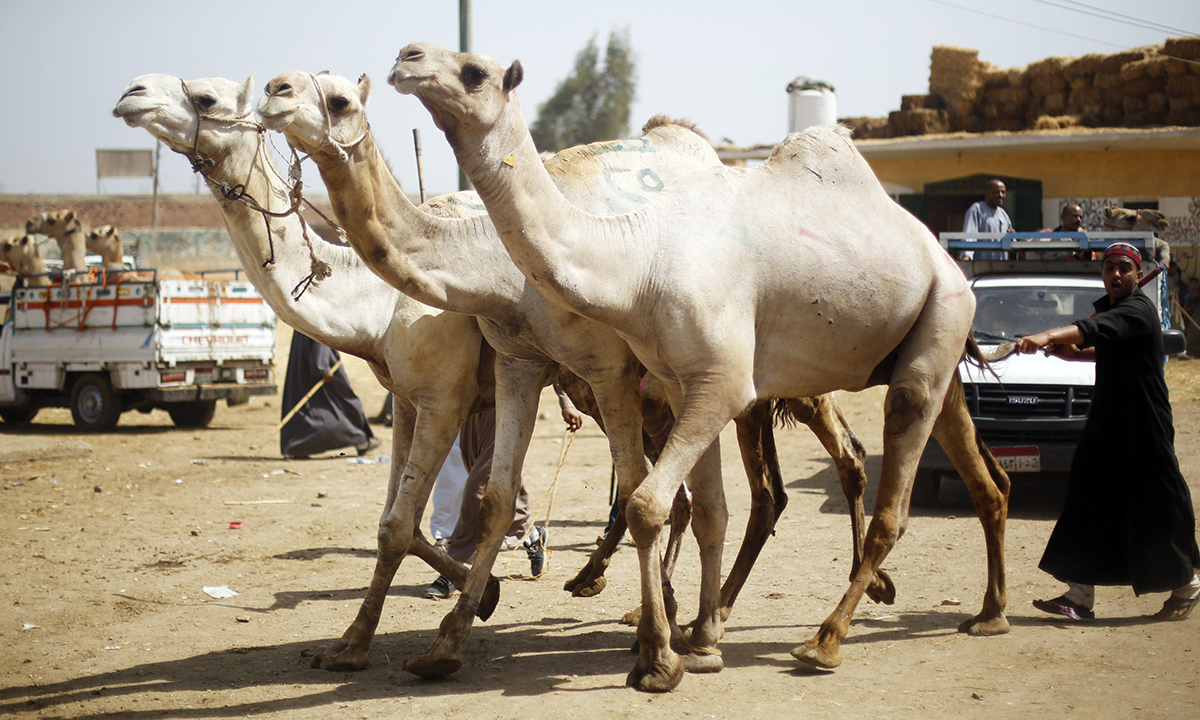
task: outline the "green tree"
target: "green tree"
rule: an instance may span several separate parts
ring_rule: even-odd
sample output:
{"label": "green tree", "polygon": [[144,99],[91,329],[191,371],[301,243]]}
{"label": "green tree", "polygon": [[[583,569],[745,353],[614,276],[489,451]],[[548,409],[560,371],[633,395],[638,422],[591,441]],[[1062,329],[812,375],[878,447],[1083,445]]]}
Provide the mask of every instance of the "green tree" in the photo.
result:
{"label": "green tree", "polygon": [[574,71],[559,84],[552,96],[539,107],[537,119],[530,130],[538,150],[555,151],[576,145],[628,136],[632,102],[635,96],[636,80],[635,60],[627,30],[610,33],[602,71],[599,67],[599,53],[594,35],[576,57]]}

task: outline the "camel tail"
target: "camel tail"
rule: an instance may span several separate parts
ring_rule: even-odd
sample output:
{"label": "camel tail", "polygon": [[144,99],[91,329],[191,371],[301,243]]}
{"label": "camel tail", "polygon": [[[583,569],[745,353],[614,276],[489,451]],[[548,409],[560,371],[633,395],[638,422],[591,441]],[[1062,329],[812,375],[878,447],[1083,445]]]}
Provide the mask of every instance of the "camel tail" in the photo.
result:
{"label": "camel tail", "polygon": [[772,413],[773,424],[785,428],[793,428],[801,422],[790,409],[785,399],[777,398],[772,401],[771,415]]}
{"label": "camel tail", "polygon": [[695,133],[708,142],[708,138],[704,132],[700,130],[696,124],[689,120],[680,118],[672,118],[664,114],[656,114],[649,119],[642,128],[642,134],[645,135],[659,127],[674,125],[691,131]]}
{"label": "camel tail", "polygon": [[1015,352],[1016,344],[1010,342],[1002,343],[993,353],[987,354],[983,353],[972,333],[968,336],[964,352],[964,358],[968,364],[989,373],[1000,383],[1000,377],[990,363],[1007,358]]}

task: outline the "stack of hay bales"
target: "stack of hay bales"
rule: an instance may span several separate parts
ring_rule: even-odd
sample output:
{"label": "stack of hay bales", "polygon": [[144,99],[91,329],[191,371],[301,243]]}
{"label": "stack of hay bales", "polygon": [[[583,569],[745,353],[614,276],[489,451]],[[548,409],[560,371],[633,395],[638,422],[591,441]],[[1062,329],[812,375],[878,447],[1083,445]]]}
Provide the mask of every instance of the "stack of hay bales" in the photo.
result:
{"label": "stack of hay bales", "polygon": [[967,128],[983,84],[983,75],[989,66],[978,59],[978,51],[948,46],[934,46],[932,50],[929,94],[940,98],[947,114],[946,120],[951,130],[962,130]]}
{"label": "stack of hay bales", "polygon": [[1002,69],[990,68],[983,73],[983,86],[980,92],[974,115],[975,120],[973,129],[979,131],[1015,131],[1024,128],[1030,97],[1029,87],[1025,84],[1025,68]]}
{"label": "stack of hay bales", "polygon": [[1164,45],[1162,54],[1181,60],[1169,60],[1166,66],[1167,76],[1165,84],[1168,106],[1167,118],[1166,122],[1171,125],[1200,126],[1200,37],[1170,38]]}
{"label": "stack of hay bales", "polygon": [[999,69],[979,60],[977,51],[938,45],[932,50],[929,95],[903,95],[900,110],[891,112],[887,118],[848,118],[843,121],[855,128],[855,138],[905,136],[948,132],[1017,131],[1032,129],[1060,129],[1081,125],[1093,127],[1133,127],[1171,125],[1200,126],[1200,36],[1168,39],[1163,46],[1150,46],[1109,55],[1091,54],[1076,58],[1051,57],[1023,68]]}

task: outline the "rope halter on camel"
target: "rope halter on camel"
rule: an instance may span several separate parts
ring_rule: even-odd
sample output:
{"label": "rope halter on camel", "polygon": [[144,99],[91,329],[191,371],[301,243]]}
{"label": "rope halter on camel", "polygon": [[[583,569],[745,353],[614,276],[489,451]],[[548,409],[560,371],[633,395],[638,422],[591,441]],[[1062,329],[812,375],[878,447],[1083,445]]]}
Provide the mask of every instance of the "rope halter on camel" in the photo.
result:
{"label": "rope halter on camel", "polygon": [[[318,149],[331,145],[336,149],[340,160],[344,163],[349,161],[349,153],[355,148],[366,138],[370,131],[369,121],[363,132],[354,140],[347,142],[342,142],[333,136],[332,120],[327,105],[326,97],[315,75],[308,74],[317,93],[324,126],[323,139]],[[319,74],[328,74],[326,71]]]}

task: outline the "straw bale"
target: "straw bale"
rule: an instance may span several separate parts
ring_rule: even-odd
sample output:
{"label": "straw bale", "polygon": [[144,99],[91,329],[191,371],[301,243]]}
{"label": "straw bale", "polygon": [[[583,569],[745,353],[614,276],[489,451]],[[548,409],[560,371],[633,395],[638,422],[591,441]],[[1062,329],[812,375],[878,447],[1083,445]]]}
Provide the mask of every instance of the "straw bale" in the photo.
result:
{"label": "straw bale", "polygon": [[890,137],[887,118],[861,116],[855,117],[840,118],[838,122],[846,125],[852,129],[852,137],[858,139]]}
{"label": "straw bale", "polygon": [[894,111],[889,114],[888,125],[894,136],[918,135],[949,132],[949,125],[946,111],[939,109],[916,109],[912,110]]}
{"label": "straw bale", "polygon": [[1131,115],[1145,113],[1148,108],[1148,100],[1144,97],[1134,97],[1126,96],[1123,101],[1124,112],[1127,118]]}
{"label": "straw bale", "polygon": [[1183,111],[1190,109],[1193,105],[1193,99],[1190,97],[1182,97],[1177,96],[1168,98],[1169,109],[1173,112],[1178,110]]}
{"label": "straw bale", "polygon": [[996,88],[1006,86],[1010,83],[1008,79],[1009,70],[1005,69],[992,68],[983,72],[981,76],[981,80],[983,88]]}
{"label": "straw bale", "polygon": [[1190,63],[1179,60],[1169,59],[1166,66],[1168,75],[1186,75],[1190,73]]}
{"label": "straw bale", "polygon": [[901,110],[911,110],[927,108],[930,109],[944,109],[944,104],[939,96],[925,94],[927,95],[903,95],[901,98]]}
{"label": "straw bale", "polygon": [[1200,36],[1189,36],[1191,37],[1173,38],[1168,39],[1164,44],[1162,54],[1187,59],[1200,61]]}
{"label": "straw bale", "polygon": [[1148,111],[1152,113],[1157,113],[1161,114],[1167,112],[1168,108],[1168,96],[1164,93],[1152,93],[1147,96]]}
{"label": "straw bale", "polygon": [[1081,124],[1079,116],[1071,115],[1062,115],[1056,116],[1046,115],[1042,115],[1038,117],[1033,129],[1039,130],[1062,129],[1079,126]]}
{"label": "straw bale", "polygon": [[1189,120],[1191,113],[1190,108],[1173,108],[1168,112],[1167,119],[1167,124],[1172,125],[1184,126],[1189,124]]}
{"label": "straw bale", "polygon": [[998,104],[1011,103],[1023,104],[1029,101],[1030,94],[1027,88],[1008,86],[1008,87],[985,90],[982,97],[987,101]]}
{"label": "straw bale", "polygon": [[1127,81],[1143,77],[1160,78],[1167,74],[1167,65],[1171,62],[1167,57],[1156,56],[1129,63],[1122,67],[1121,74]]}
{"label": "straw bale", "polygon": [[1041,109],[1048,114],[1061,114],[1066,108],[1067,102],[1065,93],[1053,93],[1042,97]]}
{"label": "straw bale", "polygon": [[929,94],[938,96],[944,101],[946,110],[959,113],[968,113],[974,105],[978,90],[982,83],[982,77],[985,66],[978,58],[978,51],[947,46],[934,46],[931,55],[931,68],[929,84]]}
{"label": "straw bale", "polygon": [[1117,73],[1105,73],[1097,74],[1093,80],[1093,86],[1097,88],[1107,89],[1108,88],[1121,88],[1126,81],[1118,71]]}
{"label": "straw bale", "polygon": [[1129,80],[1125,83],[1123,90],[1126,97],[1135,96],[1144,96],[1154,92],[1160,92],[1165,90],[1165,81],[1161,78],[1142,77]]}
{"label": "straw bale", "polygon": [[1033,78],[1056,75],[1061,76],[1064,69],[1070,60],[1069,58],[1055,57],[1051,57],[1031,64],[1027,67],[1026,75]]}
{"label": "straw bale", "polygon": [[1167,93],[1172,96],[1180,96],[1200,94],[1200,75],[1172,75],[1167,78],[1165,86]]}
{"label": "straw bale", "polygon": [[1083,88],[1076,90],[1072,90],[1068,100],[1069,104],[1074,104],[1080,106],[1091,104],[1102,104],[1104,100],[1104,91],[1096,88]]}
{"label": "straw bale", "polygon": [[1056,93],[1061,93],[1068,89],[1068,84],[1062,74],[1040,74],[1032,77],[1030,85],[1030,92],[1035,96],[1044,96]]}
{"label": "straw bale", "polygon": [[1067,63],[1063,70],[1065,76],[1070,80],[1095,74],[1100,68],[1105,57],[1102,53],[1094,53],[1082,56]]}
{"label": "straw bale", "polygon": [[1078,77],[1069,80],[1069,87],[1071,91],[1075,91],[1092,88],[1093,84],[1093,76],[1086,76],[1084,77]]}
{"label": "straw bale", "polygon": [[1025,84],[1025,75],[1026,69],[1023,65],[1019,67],[1015,67],[1008,70],[1008,81],[1011,86],[1020,86]]}
{"label": "straw bale", "polygon": [[1101,121],[1107,126],[1113,127],[1121,125],[1124,120],[1124,114],[1123,99],[1112,103],[1106,102],[1103,106],[1101,117]]}
{"label": "straw bale", "polygon": [[983,102],[978,106],[979,114],[984,118],[995,118],[1000,116],[999,106],[997,104],[990,102]]}
{"label": "straw bale", "polygon": [[1130,62],[1141,60],[1147,55],[1144,50],[1134,50],[1114,54],[1106,56],[1101,62],[1101,66],[1097,73],[1119,73],[1124,65]]}

